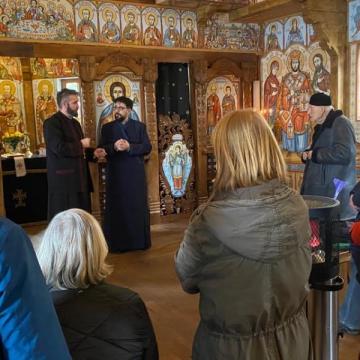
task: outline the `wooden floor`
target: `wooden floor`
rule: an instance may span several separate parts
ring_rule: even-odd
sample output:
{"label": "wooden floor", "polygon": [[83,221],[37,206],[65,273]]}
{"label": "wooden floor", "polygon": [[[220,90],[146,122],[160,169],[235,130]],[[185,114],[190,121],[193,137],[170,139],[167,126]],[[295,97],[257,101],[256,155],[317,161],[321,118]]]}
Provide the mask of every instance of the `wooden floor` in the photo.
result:
{"label": "wooden floor", "polygon": [[[177,222],[152,226],[152,237],[153,245],[150,250],[133,252],[123,254],[109,255],[109,262],[114,265],[114,273],[108,278],[109,282],[122,286],[128,287],[139,293],[147,305],[155,330],[158,342],[161,360],[185,360],[191,358],[191,347],[194,334],[199,319],[198,310],[198,295],[189,295],[183,292],[175,274],[173,258],[183,234],[188,220],[182,220]],[[360,351],[360,336],[347,336],[340,340],[340,360],[358,360],[357,355]]]}

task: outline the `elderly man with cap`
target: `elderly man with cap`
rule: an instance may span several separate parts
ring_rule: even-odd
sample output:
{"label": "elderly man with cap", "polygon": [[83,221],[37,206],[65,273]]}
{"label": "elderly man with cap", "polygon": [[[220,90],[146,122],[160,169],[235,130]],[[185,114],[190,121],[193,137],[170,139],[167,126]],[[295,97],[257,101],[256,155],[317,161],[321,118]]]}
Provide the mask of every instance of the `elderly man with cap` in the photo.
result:
{"label": "elderly man with cap", "polygon": [[338,197],[340,205],[334,209],[333,216],[340,220],[347,220],[355,218],[355,213],[349,204],[349,195],[356,183],[355,164],[356,150],[354,129],[349,119],[344,116],[342,111],[333,109],[330,96],[324,93],[315,93],[310,97],[308,112],[310,120],[316,123],[311,146],[307,150],[302,153],[302,160],[306,163],[301,190],[301,194],[334,197],[336,189],[334,178],[347,182]]}

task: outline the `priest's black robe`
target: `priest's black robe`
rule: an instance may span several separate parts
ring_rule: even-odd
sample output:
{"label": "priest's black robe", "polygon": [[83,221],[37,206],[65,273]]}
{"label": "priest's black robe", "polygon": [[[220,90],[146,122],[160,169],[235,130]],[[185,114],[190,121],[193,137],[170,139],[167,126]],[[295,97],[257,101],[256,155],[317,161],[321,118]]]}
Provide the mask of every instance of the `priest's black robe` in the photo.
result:
{"label": "priest's black robe", "polygon": [[94,149],[83,149],[81,141],[84,137],[80,124],[76,119],[67,117],[59,111],[44,122],[44,133],[47,155],[48,202],[48,221],[59,212],[72,208],[80,208],[91,213],[91,205],[90,194],[93,190],[93,188],[87,160],[92,160]]}
{"label": "priest's black robe", "polygon": [[[104,220],[104,233],[111,252],[145,249],[151,247],[149,212],[147,200],[147,188],[144,164],[144,156],[150,153],[151,149],[151,145],[146,131],[146,127],[143,123],[129,119],[124,125],[119,119],[103,125],[101,132],[101,146],[107,151],[106,182],[106,196]],[[114,144],[118,139],[123,139],[129,141],[130,147],[128,151],[115,151]]]}

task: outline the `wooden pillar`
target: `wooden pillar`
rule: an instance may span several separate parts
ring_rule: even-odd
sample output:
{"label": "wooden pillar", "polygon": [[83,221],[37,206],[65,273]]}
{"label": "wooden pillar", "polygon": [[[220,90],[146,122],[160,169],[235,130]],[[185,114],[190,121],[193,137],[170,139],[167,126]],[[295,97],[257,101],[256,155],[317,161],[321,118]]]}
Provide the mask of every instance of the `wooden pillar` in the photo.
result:
{"label": "wooden pillar", "polygon": [[145,122],[152,147],[152,150],[149,158],[146,164],[146,169],[148,189],[148,197],[149,201],[151,224],[160,222],[160,208],[159,185],[159,165],[158,142],[158,131],[156,109],[156,96],[155,92],[156,86],[156,82],[158,75],[158,69],[156,60],[152,58],[143,58],[144,72],[144,88],[145,110]]}
{"label": "wooden pillar", "polygon": [[[96,147],[96,117],[93,80],[94,80],[96,73],[96,59],[92,56],[81,56],[79,66],[81,82],[83,104],[82,102],[84,116],[83,129],[85,137],[90,137],[92,140],[92,146]],[[92,195],[92,213],[99,221],[101,218],[100,201],[99,192],[100,180],[98,164],[89,162],[89,166],[94,188]]]}
{"label": "wooden pillar", "polygon": [[251,63],[245,63],[243,61],[241,65],[242,69],[242,77],[241,81],[242,85],[242,96],[243,108],[249,108],[253,107],[253,84],[254,80],[259,80],[257,68],[258,68],[256,62],[255,64]]}
{"label": "wooden pillar", "polygon": [[22,115],[25,117],[26,125],[26,130],[30,137],[30,149],[33,153],[37,147],[36,138],[36,131],[34,106],[34,102],[32,82],[32,77],[30,65],[30,58],[21,58],[21,62],[23,77],[24,106],[25,110],[25,114]]}
{"label": "wooden pillar", "polygon": [[208,64],[206,60],[198,60],[193,62],[191,67],[192,79],[194,79],[194,95],[195,113],[193,117],[193,128],[195,143],[195,148],[194,155],[195,153],[196,185],[198,205],[203,203],[208,199],[207,182],[207,135],[206,131],[207,127],[206,106],[206,92],[207,74]]}

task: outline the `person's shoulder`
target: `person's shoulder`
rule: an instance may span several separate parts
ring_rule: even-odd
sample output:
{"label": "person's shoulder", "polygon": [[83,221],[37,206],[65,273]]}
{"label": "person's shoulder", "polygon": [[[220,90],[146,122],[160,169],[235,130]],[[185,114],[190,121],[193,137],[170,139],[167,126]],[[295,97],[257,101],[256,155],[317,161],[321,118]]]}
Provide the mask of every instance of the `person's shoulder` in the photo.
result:
{"label": "person's shoulder", "polygon": [[74,308],[78,309],[84,307],[85,304],[87,309],[91,308],[95,311],[105,313],[112,312],[112,322],[121,321],[125,318],[129,319],[137,317],[139,314],[146,313],[146,307],[144,302],[138,294],[130,289],[105,283],[94,285],[80,293],[77,300],[72,305],[78,304]]}
{"label": "person's shoulder", "polygon": [[89,289],[91,291],[90,292],[102,294],[109,298],[111,298],[114,300],[124,302],[135,302],[141,300],[140,296],[135,292],[132,290],[127,288],[114,285],[105,282],[100,284],[99,284]]}
{"label": "person's shoulder", "polygon": [[45,120],[44,121],[44,126],[46,125],[53,124],[57,121],[60,121],[61,117],[60,113],[59,111],[55,113],[51,116]]}
{"label": "person's shoulder", "polygon": [[116,121],[110,121],[105,123],[101,126],[102,131],[104,129],[108,130],[106,129],[110,129],[114,126],[115,122]]}
{"label": "person's shoulder", "polygon": [[350,119],[340,110],[334,110],[332,114],[332,116],[334,119],[334,121],[341,122],[345,121],[346,122],[350,122]]}
{"label": "person's shoulder", "polygon": [[25,236],[25,233],[23,229],[18,225],[5,217],[0,217],[0,249],[6,241],[6,239],[11,238],[11,242],[14,246],[18,243],[18,239],[19,239]]}
{"label": "person's shoulder", "polygon": [[17,230],[17,231],[21,229],[21,227],[5,217],[0,217],[0,237],[2,238],[4,235],[4,233],[7,233],[13,230]]}
{"label": "person's shoulder", "polygon": [[342,113],[342,111],[336,111],[335,113],[334,122],[334,126],[338,128],[341,127],[345,128],[347,127],[354,131],[354,129],[352,123],[349,118]]}
{"label": "person's shoulder", "polygon": [[113,129],[115,122],[116,121],[111,121],[103,124],[100,129],[101,135],[103,138],[104,136],[103,141],[107,142],[106,141],[105,139],[112,136],[111,134],[112,134],[114,130]]}
{"label": "person's shoulder", "polygon": [[145,128],[146,126],[143,122],[130,118],[129,121],[133,126],[140,128]]}

